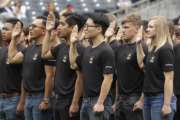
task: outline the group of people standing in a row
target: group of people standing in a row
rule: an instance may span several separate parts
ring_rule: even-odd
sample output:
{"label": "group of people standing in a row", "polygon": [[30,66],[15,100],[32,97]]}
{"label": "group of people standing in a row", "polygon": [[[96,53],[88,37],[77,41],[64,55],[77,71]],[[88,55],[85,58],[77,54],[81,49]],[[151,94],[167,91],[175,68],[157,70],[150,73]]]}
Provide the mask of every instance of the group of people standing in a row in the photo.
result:
{"label": "group of people standing in a row", "polygon": [[176,120],[180,120],[180,43],[180,27],[172,28],[171,22],[162,16],[154,16],[149,21],[146,29],[142,27],[142,21],[140,16],[135,14],[129,15],[124,18],[121,23],[121,27],[119,27],[115,16],[99,13],[87,13],[83,14],[71,13],[63,13],[58,21],[52,12],[46,17],[38,16],[29,27],[29,31],[27,35],[24,30],[22,21],[12,18],[6,20],[2,29],[2,45],[0,48],[0,120],[93,120]]}

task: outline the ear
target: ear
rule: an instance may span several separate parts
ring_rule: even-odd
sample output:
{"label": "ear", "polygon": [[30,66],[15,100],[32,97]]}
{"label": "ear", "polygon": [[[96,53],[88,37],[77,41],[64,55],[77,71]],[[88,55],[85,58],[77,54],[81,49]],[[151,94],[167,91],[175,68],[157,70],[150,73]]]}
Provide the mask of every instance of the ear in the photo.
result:
{"label": "ear", "polygon": [[98,25],[97,30],[100,34],[102,32],[102,28],[103,27],[99,26]]}
{"label": "ear", "polygon": [[44,30],[43,28],[42,33],[45,34],[46,32],[45,28]]}

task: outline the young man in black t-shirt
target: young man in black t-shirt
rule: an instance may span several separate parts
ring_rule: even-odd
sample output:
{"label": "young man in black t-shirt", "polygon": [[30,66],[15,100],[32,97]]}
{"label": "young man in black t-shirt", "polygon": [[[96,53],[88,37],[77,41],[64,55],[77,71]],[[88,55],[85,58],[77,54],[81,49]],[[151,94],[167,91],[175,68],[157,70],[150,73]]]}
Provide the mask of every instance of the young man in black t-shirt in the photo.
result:
{"label": "young man in black t-shirt", "polygon": [[175,114],[175,120],[179,120],[180,118],[180,61],[179,63],[180,59],[180,28],[178,28],[175,30],[176,42],[174,48],[174,53],[175,57],[174,60],[175,58],[174,63],[174,92],[177,98],[176,108],[177,110]]}
{"label": "young man in black t-shirt", "polygon": [[22,73],[23,77],[23,89],[26,95],[25,108],[25,119],[28,120],[42,120],[46,119],[47,120],[51,119],[51,114],[49,111],[49,99],[51,92],[52,88],[53,68],[53,63],[43,60],[41,57],[42,41],[44,37],[45,33],[45,27],[46,21],[47,20],[42,17],[37,17],[32,23],[30,31],[31,38],[34,40],[34,43],[26,48],[20,52],[18,52],[16,46],[15,47],[16,42],[16,38],[20,33],[21,29],[18,24],[16,24],[15,29],[13,33],[13,39],[10,44],[9,48],[8,57],[9,63],[13,64],[22,63],[23,65],[23,69]]}
{"label": "young man in black t-shirt", "polygon": [[88,14],[89,19],[86,22],[85,27],[84,25],[85,34],[85,38],[87,38],[92,41],[92,46],[89,46],[82,51],[80,52],[83,53],[78,56],[77,61],[78,67],[82,78],[79,79],[79,84],[77,84],[75,91],[74,100],[71,106],[73,108],[78,108],[78,100],[81,95],[82,92],[83,94],[83,100],[80,115],[80,119],[83,120],[109,120],[110,115],[111,111],[111,107],[112,103],[111,99],[109,95],[109,91],[111,86],[113,74],[114,66],[114,56],[112,48],[104,41],[104,35],[103,35],[109,24],[108,18],[103,14]]}
{"label": "young man in black t-shirt", "polygon": [[[21,21],[15,18],[10,18],[6,20],[2,29],[2,39],[3,43],[1,48],[0,46],[0,107],[1,105],[0,112],[0,119],[4,119],[13,120],[18,119],[17,116],[20,112],[23,112],[24,102],[24,98],[22,95],[20,98],[21,90],[21,86],[22,74],[21,76],[22,70],[22,66],[21,64],[13,65],[9,64],[8,59],[8,47],[11,40],[11,36],[13,31],[13,28],[17,22],[20,22],[20,27],[23,27],[23,25]],[[20,50],[19,47],[18,50]]]}
{"label": "young man in black t-shirt", "polygon": [[57,27],[58,35],[59,38],[62,39],[59,44],[55,47],[51,48],[50,43],[51,43],[50,38],[50,34],[54,26],[53,27],[54,21],[54,15],[49,13],[48,20],[46,27],[46,36],[43,42],[42,57],[45,59],[56,59],[56,66],[55,83],[54,90],[55,94],[54,113],[54,119],[57,120],[68,120],[72,119],[75,120],[79,120],[79,115],[70,116],[69,113],[69,108],[71,104],[74,92],[74,89],[77,75],[76,74],[75,70],[71,69],[69,59],[70,36],[74,25],[78,24],[79,29],[81,29],[83,23],[85,23],[78,14],[73,13],[71,14],[65,14],[60,17],[59,26]]}
{"label": "young man in black t-shirt", "polygon": [[[115,119],[118,120],[143,120],[141,104],[137,104],[137,103],[141,96],[142,92],[143,80],[144,78],[143,71],[140,66],[138,62],[137,48],[137,44],[141,44],[142,43],[137,43],[136,37],[140,28],[141,24],[141,20],[140,16],[133,14],[128,16],[127,16],[123,19],[122,24],[122,38],[125,42],[125,43],[119,46],[115,53],[116,62],[117,80],[117,88],[116,99],[117,97],[116,104]],[[142,38],[139,39],[142,40]],[[137,105],[139,106],[134,106]]]}

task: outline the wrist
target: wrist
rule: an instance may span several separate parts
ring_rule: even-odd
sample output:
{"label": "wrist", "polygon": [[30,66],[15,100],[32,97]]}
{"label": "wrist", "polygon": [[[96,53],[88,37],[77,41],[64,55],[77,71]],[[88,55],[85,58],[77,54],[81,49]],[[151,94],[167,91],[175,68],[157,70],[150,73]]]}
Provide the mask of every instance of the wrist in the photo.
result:
{"label": "wrist", "polygon": [[98,101],[97,104],[99,105],[103,105],[103,102],[102,101]]}
{"label": "wrist", "polygon": [[42,102],[46,104],[50,103],[49,102],[49,98],[45,97],[46,98],[43,98]]}
{"label": "wrist", "polygon": [[164,103],[164,106],[170,106],[170,104],[166,103]]}
{"label": "wrist", "polygon": [[73,100],[71,104],[76,106],[80,104],[79,103],[78,100]]}

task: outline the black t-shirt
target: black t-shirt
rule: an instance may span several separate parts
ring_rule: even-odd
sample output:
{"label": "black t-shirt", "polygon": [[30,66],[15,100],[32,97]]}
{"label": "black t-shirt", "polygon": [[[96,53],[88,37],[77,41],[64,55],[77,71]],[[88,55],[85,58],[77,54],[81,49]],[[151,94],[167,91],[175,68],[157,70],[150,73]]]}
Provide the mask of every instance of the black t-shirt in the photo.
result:
{"label": "black t-shirt", "polygon": [[51,52],[53,56],[56,60],[56,66],[55,83],[55,89],[54,89],[56,94],[57,94],[61,97],[67,96],[71,97],[73,96],[75,83],[76,77],[76,72],[70,68],[69,55],[69,45],[65,42],[63,42],[51,50]]}
{"label": "black t-shirt", "polygon": [[[125,94],[140,93],[142,92],[142,88],[143,84],[144,76],[143,70],[139,67],[137,60],[136,43],[133,43],[129,44],[124,44],[120,45],[116,52],[116,62],[117,76],[118,84],[119,94]],[[144,49],[145,54],[147,50],[147,49],[145,45],[146,44],[142,44]]]}
{"label": "black t-shirt", "polygon": [[173,49],[169,43],[167,43],[164,45],[156,51],[152,50],[150,53],[149,51],[145,62],[145,76],[143,88],[143,92],[146,94],[154,94],[163,93],[164,91],[164,85],[165,79],[164,72],[169,72],[174,70],[174,54]]}
{"label": "black t-shirt", "polygon": [[95,97],[99,96],[102,83],[104,78],[103,75],[106,74],[113,74],[114,68],[114,54],[112,49],[107,43],[103,42],[98,46],[94,48],[92,48],[92,46],[87,47],[83,53],[83,55],[78,56],[80,57],[77,62],[79,67],[81,70],[84,76],[83,85],[83,92],[84,97]]}
{"label": "black t-shirt", "polygon": [[23,50],[22,49],[23,56],[24,54],[23,65],[23,69],[22,73],[23,77],[23,82],[25,90],[30,93],[40,92],[44,92],[45,84],[45,80],[46,76],[45,71],[45,65],[52,65],[52,67],[54,63],[50,61],[46,61],[41,58],[41,53],[42,45],[36,45],[34,42],[33,44],[29,46]]}
{"label": "black t-shirt", "polygon": [[22,74],[21,76],[22,69],[22,65],[20,64],[9,64],[7,60],[8,52],[8,48],[6,47],[0,47],[0,93],[11,93],[16,92],[20,93],[21,87]]}
{"label": "black t-shirt", "polygon": [[175,57],[174,61],[175,59],[174,66],[174,92],[176,95],[180,95],[180,44],[178,44],[174,46],[174,51]]}

